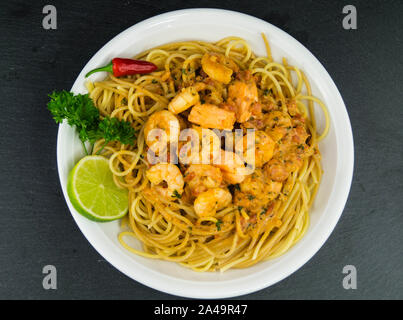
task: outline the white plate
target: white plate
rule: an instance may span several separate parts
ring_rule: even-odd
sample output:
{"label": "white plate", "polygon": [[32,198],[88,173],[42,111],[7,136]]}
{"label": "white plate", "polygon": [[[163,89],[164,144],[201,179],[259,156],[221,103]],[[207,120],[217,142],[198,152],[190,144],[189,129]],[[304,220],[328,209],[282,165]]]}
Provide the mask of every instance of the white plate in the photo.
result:
{"label": "white plate", "polygon": [[[297,65],[307,74],[314,94],[325,102],[329,110],[331,122],[329,134],[320,144],[324,173],[322,182],[311,212],[311,223],[304,238],[282,256],[273,260],[260,263],[247,269],[231,270],[221,273],[197,273],[174,263],[143,258],[127,252],[118,242],[119,225],[118,221],[107,223],[94,223],[81,216],[73,207],[67,195],[66,189],[68,173],[83,155],[81,144],[75,131],[65,123],[59,126],[57,149],[58,169],[62,188],[68,206],[77,224],[84,235],[97,251],[110,263],[129,277],[145,285],[164,292],[185,297],[202,298],[220,298],[237,296],[253,292],[272,285],[293,273],[309,260],[322,246],[334,228],[344,208],[350,188],[353,170],[353,139],[349,118],[341,96],[330,76],[321,64],[308,50],[292,37],[274,26],[262,20],[243,14],[231,11],[212,9],[192,9],[170,12],[148,19],[129,28],[118,35],[97,52],[80,73],[71,90],[76,93],[86,93],[84,76],[89,70],[106,64],[114,57],[131,57],[144,50],[173,41],[198,39],[208,41],[215,41],[228,36],[239,36],[249,41],[254,52],[258,55],[265,55],[265,48],[261,36],[261,31],[266,34],[271,45],[273,57],[278,60],[285,56],[291,64]],[[318,111],[318,124],[323,126],[323,115]],[[100,72],[90,80],[101,79],[106,75]]]}

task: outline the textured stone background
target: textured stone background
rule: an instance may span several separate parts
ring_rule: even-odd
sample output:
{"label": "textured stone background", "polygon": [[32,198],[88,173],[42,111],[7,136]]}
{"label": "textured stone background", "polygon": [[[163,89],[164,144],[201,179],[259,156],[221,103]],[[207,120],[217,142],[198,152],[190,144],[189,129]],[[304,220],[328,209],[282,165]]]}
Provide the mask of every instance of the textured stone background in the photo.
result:
{"label": "textured stone background", "polygon": [[[355,170],[350,196],[341,219],[327,242],[315,256],[297,272],[274,286],[239,298],[247,299],[403,299],[403,220],[402,216],[403,198],[402,59],[403,2],[399,1],[287,1],[283,0],[247,1],[204,1],[200,0],[154,1],[64,1],[2,1],[0,5],[0,142],[0,299],[174,299],[178,298],[151,289],[131,280],[115,269],[94,250],[76,226],[63,199],[56,169],[56,141],[57,127],[46,110],[47,96],[50,91],[70,88],[81,69],[95,52],[118,33],[138,22],[157,14],[177,9],[196,7],[213,7],[236,10],[261,18],[283,29],[305,45],[323,64],[335,81],[345,101],[352,124],[355,143]],[[342,8],[348,4],[354,4],[358,12],[358,30],[345,31],[342,27]],[[48,264],[56,265],[58,272],[58,290],[43,290],[42,285],[42,267]],[[58,29],[46,31],[42,27],[42,7],[47,4],[54,4],[58,11]],[[346,290],[342,288],[343,267],[349,264],[355,265],[358,272],[358,290]]]}

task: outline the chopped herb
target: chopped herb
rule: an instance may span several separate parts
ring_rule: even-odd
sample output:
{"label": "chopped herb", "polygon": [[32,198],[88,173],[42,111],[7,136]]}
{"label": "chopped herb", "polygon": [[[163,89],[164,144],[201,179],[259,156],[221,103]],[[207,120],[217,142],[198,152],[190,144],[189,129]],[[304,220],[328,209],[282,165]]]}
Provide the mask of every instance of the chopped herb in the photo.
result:
{"label": "chopped herb", "polygon": [[205,100],[203,99],[201,99],[200,102],[201,104],[205,104]]}
{"label": "chopped herb", "polygon": [[266,88],[263,92],[263,93],[265,96],[269,95],[271,90],[267,89]]}
{"label": "chopped herb", "polygon": [[255,199],[255,196],[251,195],[248,195],[248,199],[251,200]]}
{"label": "chopped herb", "polygon": [[175,198],[181,199],[181,196],[177,190],[174,190],[172,197],[177,197]]}
{"label": "chopped herb", "polygon": [[273,119],[274,121],[278,121],[280,119],[278,117],[274,117]]}
{"label": "chopped herb", "polygon": [[235,184],[234,187],[236,190],[240,191],[240,185],[239,184]]}
{"label": "chopped herb", "polygon": [[158,81],[154,79],[152,81],[153,85],[154,84],[158,83]]}
{"label": "chopped herb", "polygon": [[187,74],[187,70],[185,69],[180,70],[182,71],[182,74],[186,75]]}
{"label": "chopped herb", "polygon": [[220,231],[221,229],[221,224],[224,222],[222,220],[218,219],[218,221],[216,223],[217,230]]}
{"label": "chopped herb", "polygon": [[297,148],[303,150],[304,150],[304,147],[301,143],[300,146],[299,144]]}
{"label": "chopped herb", "polygon": [[244,208],[242,206],[238,206],[238,210],[240,211]]}

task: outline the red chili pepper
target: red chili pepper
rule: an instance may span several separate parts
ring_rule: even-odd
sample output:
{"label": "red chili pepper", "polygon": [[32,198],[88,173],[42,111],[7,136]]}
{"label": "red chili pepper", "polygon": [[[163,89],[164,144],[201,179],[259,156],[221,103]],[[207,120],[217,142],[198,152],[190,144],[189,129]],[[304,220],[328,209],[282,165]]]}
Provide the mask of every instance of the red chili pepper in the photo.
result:
{"label": "red chili pepper", "polygon": [[145,74],[150,73],[156,70],[157,66],[150,62],[146,61],[129,59],[121,58],[114,58],[109,64],[103,67],[95,69],[87,73],[85,77],[87,77],[96,72],[103,71],[111,73],[116,77],[137,74]]}

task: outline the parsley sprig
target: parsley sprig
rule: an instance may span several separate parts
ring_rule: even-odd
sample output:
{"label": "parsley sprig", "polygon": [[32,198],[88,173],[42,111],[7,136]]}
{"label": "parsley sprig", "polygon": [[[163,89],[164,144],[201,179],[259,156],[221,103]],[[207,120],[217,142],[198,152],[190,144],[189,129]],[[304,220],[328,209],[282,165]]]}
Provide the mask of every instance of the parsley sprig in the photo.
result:
{"label": "parsley sprig", "polygon": [[104,146],[111,141],[118,141],[124,144],[133,144],[135,139],[135,131],[128,121],[121,121],[116,118],[105,117],[101,121],[99,111],[95,106],[91,98],[87,94],[83,94],[74,95],[73,93],[63,90],[64,91],[54,92],[49,95],[51,99],[47,105],[48,109],[52,114],[53,118],[57,123],[62,123],[65,118],[68,124],[77,128],[81,142],[87,155],[88,153],[84,143],[87,141],[91,143],[104,138],[105,142],[99,153],[102,151]]}

